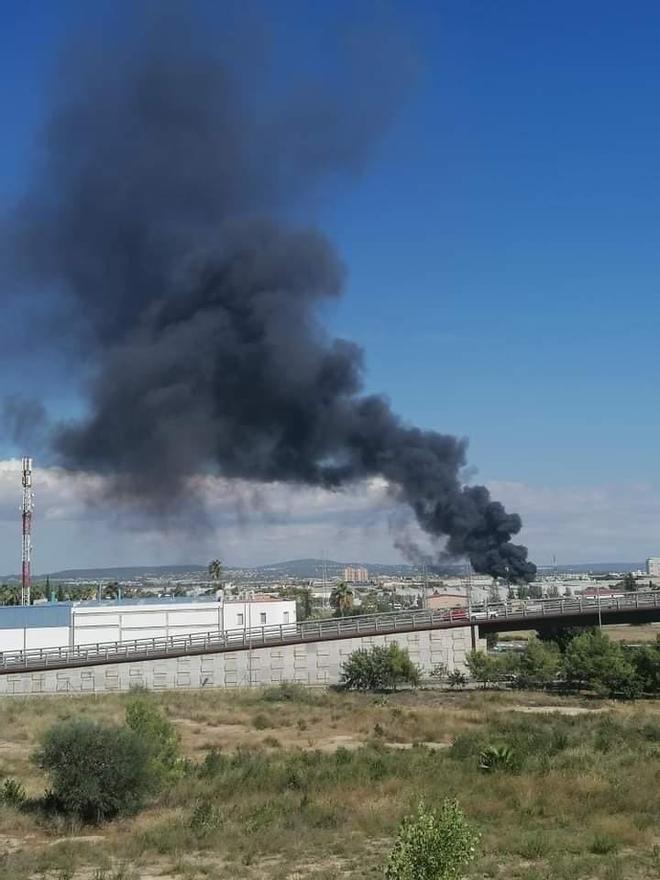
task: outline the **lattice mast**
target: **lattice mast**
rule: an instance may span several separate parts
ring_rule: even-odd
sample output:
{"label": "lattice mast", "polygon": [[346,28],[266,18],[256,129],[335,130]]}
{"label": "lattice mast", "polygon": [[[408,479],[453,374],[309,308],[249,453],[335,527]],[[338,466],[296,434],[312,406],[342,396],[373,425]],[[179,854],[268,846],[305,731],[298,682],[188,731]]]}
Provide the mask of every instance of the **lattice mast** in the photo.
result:
{"label": "lattice mast", "polygon": [[22,561],[21,584],[21,605],[30,605],[31,581],[32,522],[34,499],[32,488],[32,459],[28,457],[22,457],[22,488],[23,486],[21,511],[22,519]]}

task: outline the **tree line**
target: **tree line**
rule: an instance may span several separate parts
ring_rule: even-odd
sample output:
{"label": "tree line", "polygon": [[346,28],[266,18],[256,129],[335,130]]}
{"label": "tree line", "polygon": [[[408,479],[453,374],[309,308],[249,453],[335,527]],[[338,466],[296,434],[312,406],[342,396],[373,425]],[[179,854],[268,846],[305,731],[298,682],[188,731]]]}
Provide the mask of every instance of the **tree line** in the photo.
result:
{"label": "tree line", "polygon": [[482,651],[473,651],[466,657],[466,665],[472,679],[485,686],[505,683],[522,688],[538,688],[561,687],[565,689],[590,690],[601,696],[632,698],[647,694],[660,694],[660,636],[652,644],[641,646],[624,646],[613,641],[599,629],[562,628],[558,627],[530,639],[522,652],[511,651],[495,656],[489,655]]}

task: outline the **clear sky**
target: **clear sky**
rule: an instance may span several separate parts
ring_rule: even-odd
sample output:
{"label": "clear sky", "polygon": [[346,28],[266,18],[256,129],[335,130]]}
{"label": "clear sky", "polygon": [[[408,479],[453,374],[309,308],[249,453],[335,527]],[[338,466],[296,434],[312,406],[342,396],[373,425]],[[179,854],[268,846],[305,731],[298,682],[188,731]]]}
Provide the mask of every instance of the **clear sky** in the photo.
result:
{"label": "clear sky", "polygon": [[[392,128],[361,177],[317,204],[315,220],[335,241],[349,270],[348,291],[328,317],[332,330],[365,346],[368,388],[388,393],[397,411],[422,426],[470,436],[470,459],[482,481],[510,485],[508,499],[532,515],[530,545],[544,562],[554,553],[580,561],[611,550],[611,558],[634,559],[660,551],[660,523],[653,508],[641,522],[620,522],[615,500],[625,495],[632,510],[644,505],[658,484],[657,451],[660,444],[660,409],[657,405],[660,256],[657,240],[660,223],[660,59],[660,6],[649,2],[508,2],[419,0],[390,3],[391,14],[409,34],[419,63],[418,77]],[[28,176],[52,64],[63,38],[92,18],[103,20],[117,4],[66,0],[0,0],[0,101],[4,129],[0,141],[0,209],[8,207]],[[354,4],[271,2],[274,39],[313,55],[328,25]],[[43,388],[53,408],[77,407],[75,388],[37,357],[21,359],[12,347],[10,321],[4,320],[5,356],[0,355],[2,391],[14,391],[21,376],[30,389]],[[577,526],[570,517],[587,495],[603,522],[596,528],[587,510]],[[218,4],[199,4],[211,28],[223,26]],[[544,537],[543,498],[553,518],[552,538]],[[0,540],[0,570],[10,567],[9,547]],[[4,457],[19,453],[5,444]]]}

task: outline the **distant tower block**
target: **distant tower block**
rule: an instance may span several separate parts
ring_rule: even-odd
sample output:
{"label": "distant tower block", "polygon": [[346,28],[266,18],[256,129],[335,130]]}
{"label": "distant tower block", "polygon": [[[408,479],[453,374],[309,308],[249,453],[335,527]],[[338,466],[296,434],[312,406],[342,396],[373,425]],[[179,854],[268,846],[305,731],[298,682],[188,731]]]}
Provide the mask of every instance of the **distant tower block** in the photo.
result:
{"label": "distant tower block", "polygon": [[32,459],[28,457],[22,457],[22,488],[23,486],[21,513],[22,517],[22,562],[21,585],[21,605],[30,605],[31,581],[31,552],[32,548],[31,539],[33,506],[34,496],[32,490]]}

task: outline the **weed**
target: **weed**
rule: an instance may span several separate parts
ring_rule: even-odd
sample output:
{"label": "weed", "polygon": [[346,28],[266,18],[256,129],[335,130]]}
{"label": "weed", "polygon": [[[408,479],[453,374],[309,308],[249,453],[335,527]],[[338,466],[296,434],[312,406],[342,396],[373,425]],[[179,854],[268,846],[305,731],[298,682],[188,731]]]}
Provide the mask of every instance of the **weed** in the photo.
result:
{"label": "weed", "polygon": [[619,847],[618,841],[613,836],[608,834],[600,833],[595,836],[590,847],[590,852],[596,855],[606,855],[617,851]]}

